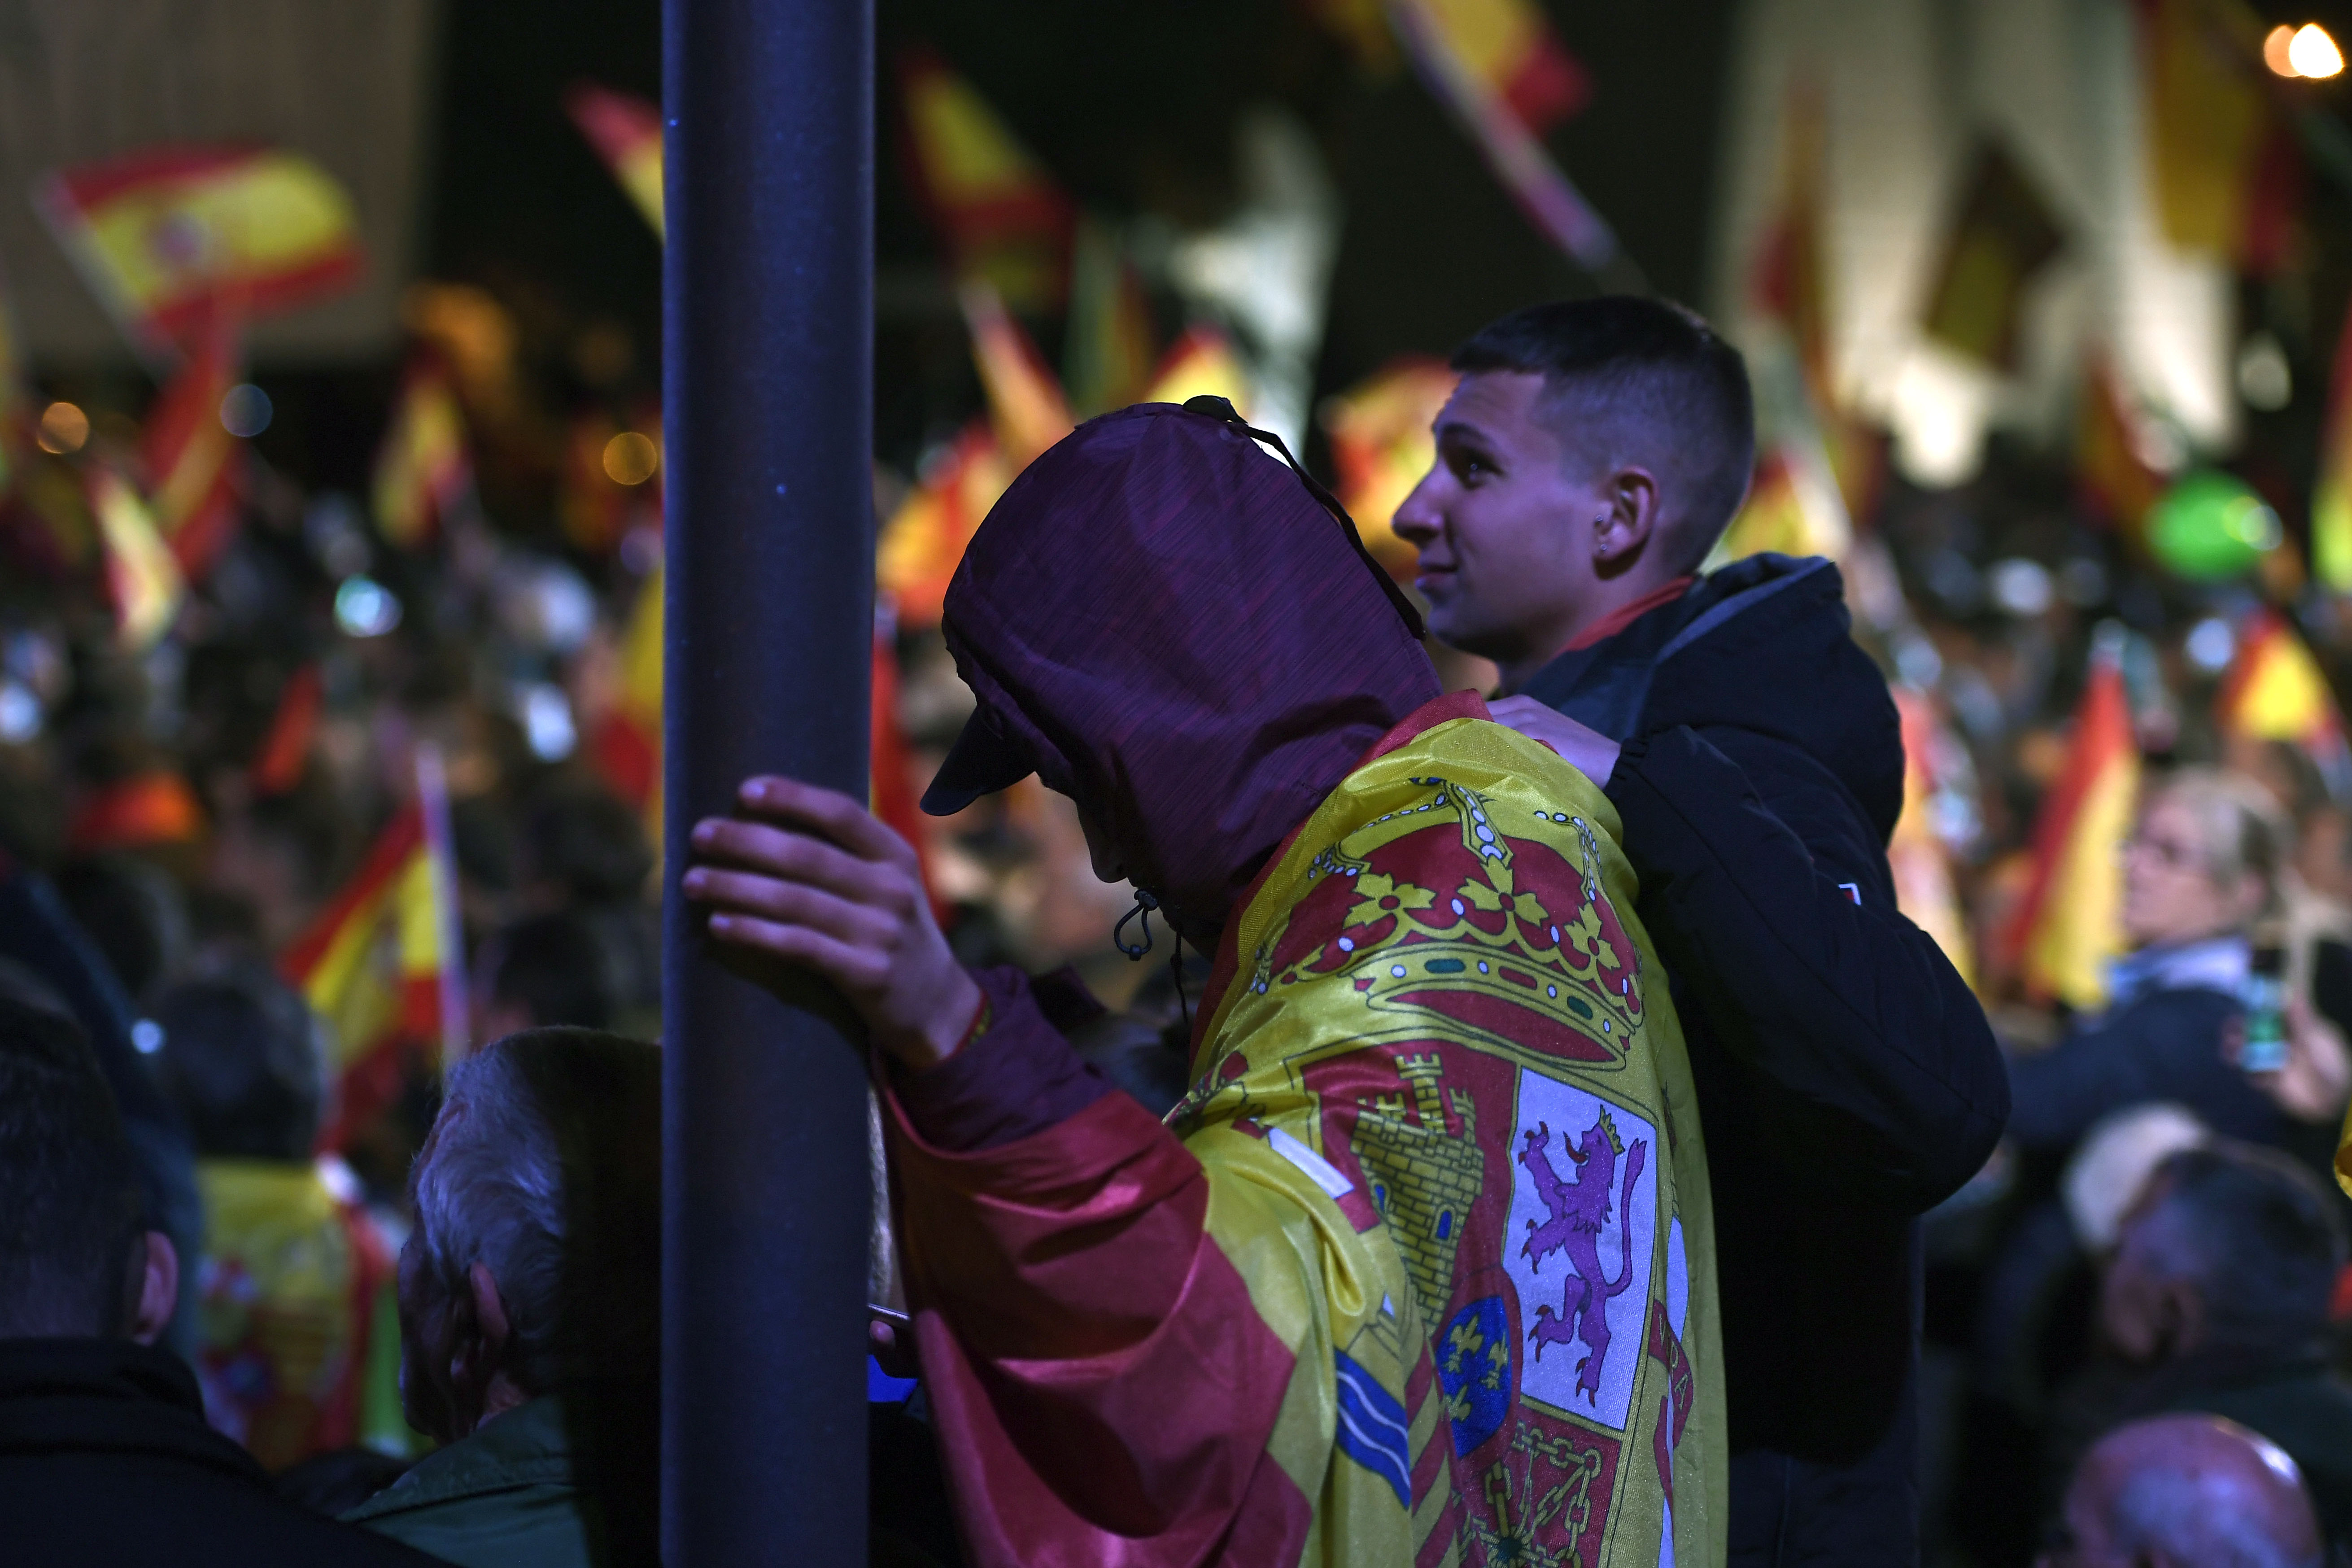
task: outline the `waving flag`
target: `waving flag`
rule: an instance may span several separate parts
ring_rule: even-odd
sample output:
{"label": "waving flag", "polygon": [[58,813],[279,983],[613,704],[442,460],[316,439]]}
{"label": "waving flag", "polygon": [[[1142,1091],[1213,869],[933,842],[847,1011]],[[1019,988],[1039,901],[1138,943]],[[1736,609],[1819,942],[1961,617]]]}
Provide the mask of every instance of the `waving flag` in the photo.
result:
{"label": "waving flag", "polygon": [[2256,610],[2240,628],[2237,653],[2215,696],[2215,725],[2223,736],[2256,742],[2284,741],[2301,748],[2317,766],[2334,792],[2352,786],[2352,752],[2340,710],[2328,682],[2307,646],[2277,613],[2266,607]]}
{"label": "waving flag", "polygon": [[224,315],[202,328],[192,353],[151,409],[142,433],[142,452],[155,522],[184,574],[192,581],[201,580],[232,538],[240,517],[245,452],[243,443],[226,428],[222,416],[223,401],[241,378],[241,346],[236,321]]}
{"label": "waving flag", "polygon": [[288,794],[301,782],[324,710],[324,680],[317,664],[307,664],[295,670],[284,683],[269,728],[248,770],[248,781],[257,795],[265,798]]}
{"label": "waving flag", "polygon": [[391,424],[377,452],[373,484],[374,516],[384,537],[395,545],[413,549],[424,543],[441,524],[452,506],[472,486],[472,469],[467,449],[464,417],[447,375],[430,359],[418,359],[407,371]]}
{"label": "waving flag", "polygon": [[1435,462],[1433,426],[1459,376],[1438,360],[1414,355],[1398,361],[1323,404],[1318,415],[1329,440],[1338,480],[1336,494],[1354,520],[1369,550],[1396,576],[1410,578],[1417,552],[1392,531],[1394,512]]}
{"label": "waving flag", "polygon": [[664,577],[657,569],[640,586],[620,641],[616,687],[611,706],[598,722],[590,739],[589,751],[599,770],[622,797],[639,809],[656,847],[662,838]]}
{"label": "waving flag", "polygon": [[1621,268],[1623,258],[1615,232],[1567,178],[1508,97],[1480,71],[1466,49],[1473,37],[1452,26],[1454,8],[1442,0],[1387,0],[1393,27],[1427,83],[1478,145],[1491,169],[1535,227],[1591,272]]}
{"label": "waving flag", "polygon": [[1066,286],[1075,209],[1066,195],[970,83],[929,50],[911,50],[901,56],[898,71],[910,183],[941,233],[958,273],[986,281],[1016,309],[1037,310],[1060,303]]}
{"label": "waving flag", "polygon": [[2063,247],[2063,235],[2032,183],[1999,143],[1988,141],[1979,145],[1927,302],[1923,324],[1928,337],[1994,368],[2008,371],[2016,368],[2023,302],[2028,286]]}
{"label": "waving flag", "polygon": [[2121,849],[2129,833],[2138,784],[2139,760],[2118,653],[2095,649],[2066,761],[2042,804],[2032,837],[2032,875],[2007,938],[2030,994],[2084,1010],[2101,1005],[2106,994],[2105,964],[2120,952]]}
{"label": "waving flag", "polygon": [[142,352],[167,361],[224,300],[248,319],[314,301],[351,285],[364,265],[352,204],[337,182],[309,159],[283,151],[246,148],[166,147],[57,172],[41,181],[35,195],[40,210],[95,293]]}
{"label": "waving flag", "polygon": [[203,833],[205,823],[204,810],[184,775],[173,769],[152,769],[98,786],[83,799],[71,818],[67,836],[68,847],[77,854],[143,849],[192,842]]}
{"label": "waving flag", "polygon": [[399,1088],[404,1058],[434,1047],[453,1058],[465,1044],[452,1028],[445,996],[445,979],[462,975],[462,955],[454,943],[457,883],[445,834],[429,832],[427,805],[420,800],[403,809],[381,833],[357,874],[282,959],[281,971],[333,1030],[331,1068],[341,1087],[334,1122],[320,1137],[320,1147],[333,1149],[387,1104]]}
{"label": "waving flag", "polygon": [[184,580],[176,561],[158,533],[150,511],[129,481],[102,462],[88,470],[89,504],[104,546],[108,587],[117,616],[119,634],[125,646],[142,651],[152,647],[171,626],[184,597]]}
{"label": "waving flag", "polygon": [[2321,467],[2312,505],[2311,529],[2314,574],[2323,585],[2337,593],[2352,593],[2352,330],[2339,334],[2332,370],[2326,421],[2322,433]]}
{"label": "waving flag", "polygon": [[1102,225],[1080,223],[1073,253],[1071,296],[1066,341],[1065,379],[1073,406],[1087,416],[1128,405],[1146,383],[1156,357],[1156,339],[1150,304],[1136,268]]}
{"label": "waving flag", "polygon": [[947,447],[929,456],[915,488],[884,524],[877,542],[877,586],[891,596],[901,624],[919,628],[936,626],[940,620],[944,594],[967,545],[989,510],[1011,482],[1013,472],[988,423],[977,419]]}
{"label": "waving flag", "polygon": [[[2084,510],[2123,530],[2128,538],[2138,539],[2141,524],[2165,489],[2166,479],[2139,455],[2132,426],[2133,416],[2113,364],[2105,355],[2095,355],[2086,370],[2077,420],[2074,470],[2077,499]],[[2347,565],[2352,567],[2352,551],[2347,551]]]}
{"label": "waving flag", "polygon": [[999,438],[1015,473],[1071,431],[1075,422],[1057,382],[1026,334],[1005,310],[994,288],[975,280],[961,289],[961,303],[973,342],[973,355]]}
{"label": "waving flag", "polygon": [[658,237],[666,237],[663,177],[663,128],[658,106],[642,99],[583,81],[565,93],[565,107],[578,128],[601,156]]}
{"label": "waving flag", "polygon": [[1931,804],[1938,785],[1933,763],[1938,752],[1942,724],[1929,695],[1900,684],[1890,689],[1897,709],[1906,763],[1903,804],[1888,846],[1888,862],[1895,881],[1898,910],[1933,939],[1969,984],[1976,984],[1974,955],[1967,918],[1954,884],[1951,855],[1933,826]]}
{"label": "waving flag", "polygon": [[1194,395],[1212,395],[1223,397],[1245,418],[1250,416],[1254,401],[1252,378],[1231,338],[1219,328],[1196,324],[1184,331],[1163,357],[1140,401],[1181,403]]}

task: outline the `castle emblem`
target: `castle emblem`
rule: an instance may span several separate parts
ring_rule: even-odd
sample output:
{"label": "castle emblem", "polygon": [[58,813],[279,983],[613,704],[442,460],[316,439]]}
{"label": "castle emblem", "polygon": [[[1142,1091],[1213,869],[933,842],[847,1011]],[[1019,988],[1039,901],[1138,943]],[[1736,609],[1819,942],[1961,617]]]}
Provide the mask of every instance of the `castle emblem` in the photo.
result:
{"label": "castle emblem", "polygon": [[[1442,1064],[1437,1054],[1399,1057],[1396,1070],[1412,1096],[1412,1116],[1408,1120],[1403,1095],[1381,1095],[1361,1101],[1350,1145],[1371,1187],[1371,1195],[1401,1252],[1424,1311],[1433,1314],[1452,1296],[1454,1261],[1464,1226],[1484,1184],[1484,1154],[1475,1138],[1476,1109],[1469,1094],[1458,1089],[1441,1094]],[[1459,1130],[1450,1130],[1445,1108],[1449,1103]]]}

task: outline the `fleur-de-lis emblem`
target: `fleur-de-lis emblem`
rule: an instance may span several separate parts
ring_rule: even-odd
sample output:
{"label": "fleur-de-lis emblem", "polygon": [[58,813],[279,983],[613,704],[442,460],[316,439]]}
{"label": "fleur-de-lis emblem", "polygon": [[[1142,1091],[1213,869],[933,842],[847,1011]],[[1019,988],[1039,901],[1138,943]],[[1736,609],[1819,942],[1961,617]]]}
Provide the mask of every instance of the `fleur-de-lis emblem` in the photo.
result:
{"label": "fleur-de-lis emblem", "polygon": [[1400,882],[1386,875],[1367,872],[1355,878],[1356,902],[1349,908],[1343,923],[1349,927],[1360,927],[1405,910],[1427,910],[1434,901],[1434,892],[1408,882]]}

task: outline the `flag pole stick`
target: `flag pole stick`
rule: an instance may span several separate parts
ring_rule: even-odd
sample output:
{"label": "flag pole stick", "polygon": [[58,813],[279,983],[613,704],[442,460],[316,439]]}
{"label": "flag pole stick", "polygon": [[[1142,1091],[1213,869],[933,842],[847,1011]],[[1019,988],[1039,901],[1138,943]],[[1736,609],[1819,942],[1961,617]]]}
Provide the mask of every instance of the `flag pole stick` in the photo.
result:
{"label": "flag pole stick", "polygon": [[664,0],[665,804],[662,1559],[697,1568],[775,1563],[845,1568],[866,1562],[865,1295],[869,1203],[864,1048],[840,998],[812,976],[776,976],[782,994],[720,963],[677,889],[693,822],[731,810],[746,776],[779,773],[866,797],[874,558],[871,481],[874,1]]}

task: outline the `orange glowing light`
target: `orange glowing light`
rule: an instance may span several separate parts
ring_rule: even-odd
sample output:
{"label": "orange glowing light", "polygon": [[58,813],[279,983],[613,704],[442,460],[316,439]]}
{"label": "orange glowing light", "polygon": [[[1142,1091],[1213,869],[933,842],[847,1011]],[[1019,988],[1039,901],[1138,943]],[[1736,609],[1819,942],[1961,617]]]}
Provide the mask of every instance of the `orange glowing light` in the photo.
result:
{"label": "orange glowing light", "polygon": [[2266,67],[2278,76],[2291,78],[2299,75],[2291,58],[2291,45],[2296,30],[2292,25],[2281,24],[2272,28],[2263,38],[2263,56]]}
{"label": "orange glowing light", "polygon": [[2346,67],[2342,52],[2331,36],[2316,23],[2309,23],[2296,30],[2289,42],[2288,56],[2296,74],[2307,79],[2325,79],[2339,75]]}
{"label": "orange glowing light", "polygon": [[39,419],[36,439],[44,451],[59,455],[76,452],[87,443],[90,428],[89,417],[80,407],[68,402],[59,401],[48,405]]}
{"label": "orange glowing light", "polygon": [[653,476],[658,465],[658,451],[654,442],[645,435],[633,431],[625,431],[612,437],[603,449],[602,463],[607,477],[621,485],[633,486],[644,483]]}

